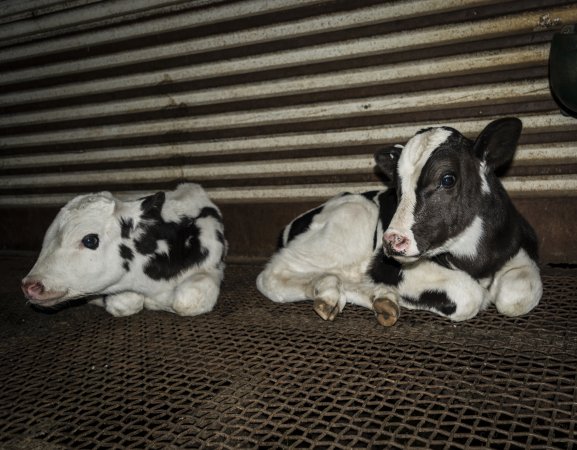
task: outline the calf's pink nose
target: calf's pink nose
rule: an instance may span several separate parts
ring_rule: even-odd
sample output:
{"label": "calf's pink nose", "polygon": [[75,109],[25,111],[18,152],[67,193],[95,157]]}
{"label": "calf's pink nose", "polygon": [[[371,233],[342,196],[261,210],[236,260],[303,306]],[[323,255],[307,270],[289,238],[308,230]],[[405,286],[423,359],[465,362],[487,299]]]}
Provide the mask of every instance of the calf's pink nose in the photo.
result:
{"label": "calf's pink nose", "polygon": [[405,235],[393,230],[391,230],[384,233],[383,242],[386,248],[390,251],[394,253],[404,253],[408,248],[410,244],[409,238]]}
{"label": "calf's pink nose", "polygon": [[24,294],[27,298],[35,298],[42,294],[46,290],[42,282],[34,280],[23,280],[21,287]]}

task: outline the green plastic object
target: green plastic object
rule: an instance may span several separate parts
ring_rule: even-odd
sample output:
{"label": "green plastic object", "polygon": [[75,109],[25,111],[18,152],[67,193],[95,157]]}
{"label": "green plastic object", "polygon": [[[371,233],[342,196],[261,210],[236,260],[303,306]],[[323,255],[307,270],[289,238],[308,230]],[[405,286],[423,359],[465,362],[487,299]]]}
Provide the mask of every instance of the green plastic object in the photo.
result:
{"label": "green plastic object", "polygon": [[550,87],[554,97],[563,109],[573,114],[577,114],[577,32],[577,26],[573,25],[564,28],[561,33],[555,34],[552,40],[549,61],[549,73]]}

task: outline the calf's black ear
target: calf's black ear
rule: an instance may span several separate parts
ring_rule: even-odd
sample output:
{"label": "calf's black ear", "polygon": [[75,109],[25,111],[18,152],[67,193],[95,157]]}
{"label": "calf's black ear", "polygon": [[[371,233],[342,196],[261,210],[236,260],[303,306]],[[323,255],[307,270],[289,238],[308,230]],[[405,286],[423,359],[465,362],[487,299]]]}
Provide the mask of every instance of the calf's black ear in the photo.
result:
{"label": "calf's black ear", "polygon": [[509,162],[513,158],[522,129],[522,121],[516,118],[511,117],[496,120],[488,124],[478,137],[474,145],[474,151],[476,156],[487,164],[490,168],[494,170]]}
{"label": "calf's black ear", "polygon": [[165,201],[165,192],[156,192],[158,193],[142,198],[141,209],[143,218],[151,219],[158,218],[159,216]]}
{"label": "calf's black ear", "polygon": [[393,145],[395,146],[388,147],[381,149],[377,150],[374,155],[375,162],[382,171],[387,177],[391,181],[396,181],[396,173],[398,161],[403,148],[403,146],[399,145]]}

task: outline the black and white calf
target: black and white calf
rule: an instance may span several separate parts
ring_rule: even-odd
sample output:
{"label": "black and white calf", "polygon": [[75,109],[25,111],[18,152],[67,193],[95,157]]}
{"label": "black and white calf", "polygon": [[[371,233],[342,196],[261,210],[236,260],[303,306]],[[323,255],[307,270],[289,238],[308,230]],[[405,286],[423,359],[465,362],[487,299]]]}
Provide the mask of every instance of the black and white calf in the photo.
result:
{"label": "black and white calf", "polygon": [[281,248],[275,253],[257,280],[258,289],[273,301],[284,302],[313,299],[315,311],[324,319],[333,320],[347,302],[373,309],[382,325],[395,324],[399,314],[397,304],[412,309],[427,309],[456,321],[469,319],[493,302],[504,315],[515,316],[527,313],[537,305],[541,297],[542,287],[537,261],[537,240],[533,229],[516,210],[493,170],[512,160],[522,126],[517,118],[505,118],[490,123],[473,143],[454,129],[445,127],[423,129],[403,146],[396,146],[378,151],[375,158],[381,169],[396,184],[397,190],[341,195],[297,218],[283,230]]}
{"label": "black and white calf", "polygon": [[200,186],[195,184],[182,184],[175,191],[159,193],[131,201],[121,201],[108,192],[78,196],[62,208],[47,231],[39,258],[30,272],[22,281],[22,289],[29,302],[42,306],[50,306],[76,298],[97,295],[105,296],[93,301],[115,316],[131,315],[143,309],[162,310],[189,316],[211,311],[216,302],[223,277],[224,262],[227,246],[221,214]]}

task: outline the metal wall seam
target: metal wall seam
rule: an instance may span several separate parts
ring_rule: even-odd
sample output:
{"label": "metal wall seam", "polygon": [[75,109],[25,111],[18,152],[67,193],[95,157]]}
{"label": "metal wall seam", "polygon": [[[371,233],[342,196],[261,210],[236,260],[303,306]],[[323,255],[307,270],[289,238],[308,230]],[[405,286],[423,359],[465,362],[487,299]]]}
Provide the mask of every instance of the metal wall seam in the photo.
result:
{"label": "metal wall seam", "polygon": [[134,12],[151,9],[155,9],[161,6],[171,5],[183,2],[183,0],[139,0],[137,3],[132,0],[117,0],[113,2],[102,2],[90,5],[85,5],[81,8],[75,8],[39,17],[32,20],[20,21],[4,27],[0,29],[0,41],[8,41],[16,37],[29,35],[31,34],[38,35],[54,29],[66,29],[67,27],[94,22],[102,21],[111,17],[115,17]]}
{"label": "metal wall seam", "polygon": [[[542,11],[532,11],[526,13],[471,23],[466,23],[393,33],[382,36],[347,40],[342,42],[316,45],[311,48],[283,51],[222,62],[203,64],[194,67],[194,75],[191,79],[213,76],[230,76],[253,71],[285,68],[295,64],[328,62],[347,58],[387,53],[401,50],[407,50],[459,43],[476,39],[487,39],[514,33],[531,32],[539,27],[543,16]],[[183,57],[209,50],[218,51],[240,45],[238,41],[228,39],[223,35],[223,42],[216,36],[201,42],[195,40],[102,56],[26,69],[5,72],[0,75],[0,84],[5,86],[17,82],[30,81],[65,74],[74,74],[103,68],[110,69],[123,66],[129,63],[143,63],[169,57]],[[554,8],[548,12],[559,22],[568,23],[577,22],[577,8],[573,7]],[[262,43],[258,30],[251,30],[250,36]]]}
{"label": "metal wall seam", "polygon": [[[242,0],[230,3],[163,0],[155,4],[120,0],[102,9],[92,4],[39,17],[37,33],[32,20],[15,21],[8,31],[0,30],[0,58],[10,63],[0,74],[0,207],[56,206],[76,194],[95,189],[111,189],[124,195],[169,186],[186,180],[206,183],[208,192],[219,202],[303,201],[325,198],[343,191],[357,192],[384,187],[373,173],[372,151],[380,145],[403,143],[424,126],[450,125],[473,139],[491,119],[512,114],[524,121],[522,140],[514,160],[502,181],[515,197],[577,196],[577,129],[575,119],[561,115],[550,94],[546,73],[550,37],[565,24],[577,22],[577,3],[551,0],[522,3],[487,0],[407,0],[396,2],[361,1],[358,6],[329,0]],[[45,58],[47,63],[33,67],[34,58]],[[140,49],[135,43],[141,38],[149,39]],[[10,46],[11,40],[22,37],[22,44]],[[418,24],[402,30],[401,22]],[[54,30],[54,37],[37,39]],[[148,10],[139,20],[134,13]],[[84,23],[91,23],[85,31],[78,28]],[[171,31],[186,30],[182,37]],[[219,30],[219,23],[231,25]]]}
{"label": "metal wall seam", "polygon": [[51,14],[68,9],[80,7],[99,1],[99,0],[28,0],[25,2],[7,1],[3,2],[2,9],[0,9],[0,23],[13,22],[37,18],[46,14]]}
{"label": "metal wall seam", "polygon": [[403,94],[372,98],[363,98],[352,101],[340,101],[285,108],[266,109],[261,111],[245,111],[184,118],[180,119],[172,118],[165,120],[106,125],[101,127],[94,126],[53,132],[13,136],[5,135],[2,139],[4,145],[13,147],[54,143],[83,142],[102,139],[103,135],[118,138],[161,134],[185,130],[189,132],[281,124],[294,122],[336,119],[344,119],[354,116],[365,116],[375,114],[396,114],[430,109],[455,108],[476,105],[480,107],[488,103],[492,105],[497,103],[531,101],[549,98],[548,80],[537,80],[481,86],[473,86],[413,94]]}
{"label": "metal wall seam", "polygon": [[[257,188],[237,188],[233,190],[225,188],[206,188],[207,192],[211,198],[218,202],[268,202],[298,200],[322,200],[343,192],[360,193],[372,190],[381,190],[386,189],[380,182],[358,184],[338,183],[319,185],[315,184],[311,185],[272,186]],[[528,177],[505,179],[503,184],[513,198],[532,196],[538,198],[551,196],[560,197],[568,196],[574,197],[577,190],[577,174],[572,174],[552,177]],[[28,195],[22,195],[14,196],[10,195],[0,196],[0,207],[60,206],[82,192],[73,192],[64,194]],[[137,198],[154,192],[154,190],[146,191],[117,191],[116,194],[121,198]]]}
{"label": "metal wall seam", "polygon": [[[35,42],[11,48],[0,49],[0,60],[8,62],[25,58],[75,49],[130,39],[140,38],[169,30],[173,31],[194,26],[203,26],[227,20],[236,20],[266,13],[281,12],[295,6],[300,7],[317,4],[323,0],[269,0],[265,2],[259,0],[245,2],[219,5],[217,7],[190,12],[186,11],[174,16],[155,18],[145,21],[137,27],[122,24],[102,30],[87,31],[73,38],[69,37],[54,37],[45,41]],[[162,6],[162,2],[157,2],[158,6]],[[193,2],[185,2],[193,6]]]}
{"label": "metal wall seam", "polygon": [[[147,160],[157,158],[188,156],[205,156],[264,152],[273,150],[277,152],[292,151],[299,149],[309,150],[317,148],[335,148],[363,145],[405,142],[422,127],[441,125],[457,128],[464,134],[472,137],[480,132],[488,122],[489,118],[478,118],[409,124],[407,123],[351,129],[330,130],[331,132],[296,133],[284,135],[269,135],[253,137],[213,140],[184,144],[140,146],[132,148],[122,147],[115,149],[102,148],[97,151],[79,151],[71,153],[5,157],[0,159],[0,168],[6,160],[7,166],[12,161],[29,161],[33,166],[92,163],[107,161],[111,162]],[[575,131],[575,122],[573,118],[560,116],[557,111],[545,114],[533,115],[517,115],[524,123],[524,135]]]}
{"label": "metal wall seam", "polygon": [[[237,189],[233,192],[222,188],[208,189],[209,195],[217,201],[246,201],[250,200],[259,201],[279,201],[293,198],[318,200],[331,197],[343,192],[360,193],[372,190],[384,190],[382,183],[344,184],[316,185],[299,185],[284,187],[271,187],[259,189],[252,188],[242,189]],[[529,195],[546,197],[551,196],[573,196],[577,189],[577,175],[563,175],[552,177],[527,177],[506,179],[502,181],[510,195],[514,197],[521,197]]]}
{"label": "metal wall seam", "polygon": [[[191,167],[198,168],[199,173],[195,177],[209,176],[222,177],[220,170],[230,173],[243,174],[242,166],[251,165],[262,172],[259,173],[279,175],[285,173],[293,173],[297,170],[319,172],[327,169],[351,171],[358,168],[371,169],[373,161],[372,156],[369,151],[366,155],[344,155],[315,158],[276,160],[270,160],[254,162],[238,162],[211,164],[197,164]],[[105,155],[100,157],[92,152],[70,154],[36,155],[9,157],[0,159],[0,170],[25,169],[31,167],[38,169],[54,167],[60,170],[56,176],[66,176],[66,164],[72,164],[78,171],[78,166],[82,164],[96,164],[104,162],[111,164],[137,159],[143,161],[141,156],[134,157],[130,152],[123,152],[119,150],[114,153],[117,158],[112,158],[111,153],[104,151]],[[577,142],[565,142],[563,143],[547,143],[520,145],[517,150],[513,162],[513,166],[523,166],[543,164],[573,164],[577,162]],[[102,175],[102,181],[105,181],[105,173],[102,169],[97,172]],[[0,187],[4,180],[0,175]],[[34,178],[39,178],[43,175],[35,175]]]}
{"label": "metal wall seam", "polygon": [[[530,45],[508,49],[501,49],[439,58],[368,67],[325,74],[312,75],[269,81],[220,86],[217,88],[201,89],[190,92],[176,93],[119,102],[91,103],[86,105],[58,108],[59,115],[50,116],[54,119],[64,119],[84,114],[100,115],[143,110],[168,106],[165,102],[195,106],[278,96],[312,93],[338,88],[354,88],[446,77],[497,70],[508,70],[536,65],[546,65],[549,52],[549,45]],[[133,76],[123,76],[113,79],[66,84],[65,89],[40,89],[0,94],[0,107],[16,104],[64,99],[76,96],[112,92],[127,86],[134,88],[153,88],[167,79],[172,83],[190,81],[190,69],[180,69],[163,72],[154,72]],[[0,124],[10,124],[18,122],[20,117],[33,116],[29,121],[42,120],[44,112],[33,112],[0,117]]]}
{"label": "metal wall seam", "polygon": [[[176,180],[193,180],[197,181],[254,178],[289,177],[294,175],[305,176],[324,174],[338,175],[355,173],[360,174],[370,174],[375,166],[372,154],[334,157],[291,159],[210,164],[210,163],[190,165],[186,164],[171,166],[156,166],[143,168],[73,171],[27,175],[0,176],[0,191],[21,188],[36,188],[93,185],[112,183],[117,184],[170,182]],[[577,143],[561,144],[520,146],[513,161],[514,166],[527,166],[543,164],[573,164],[577,162]]]}

